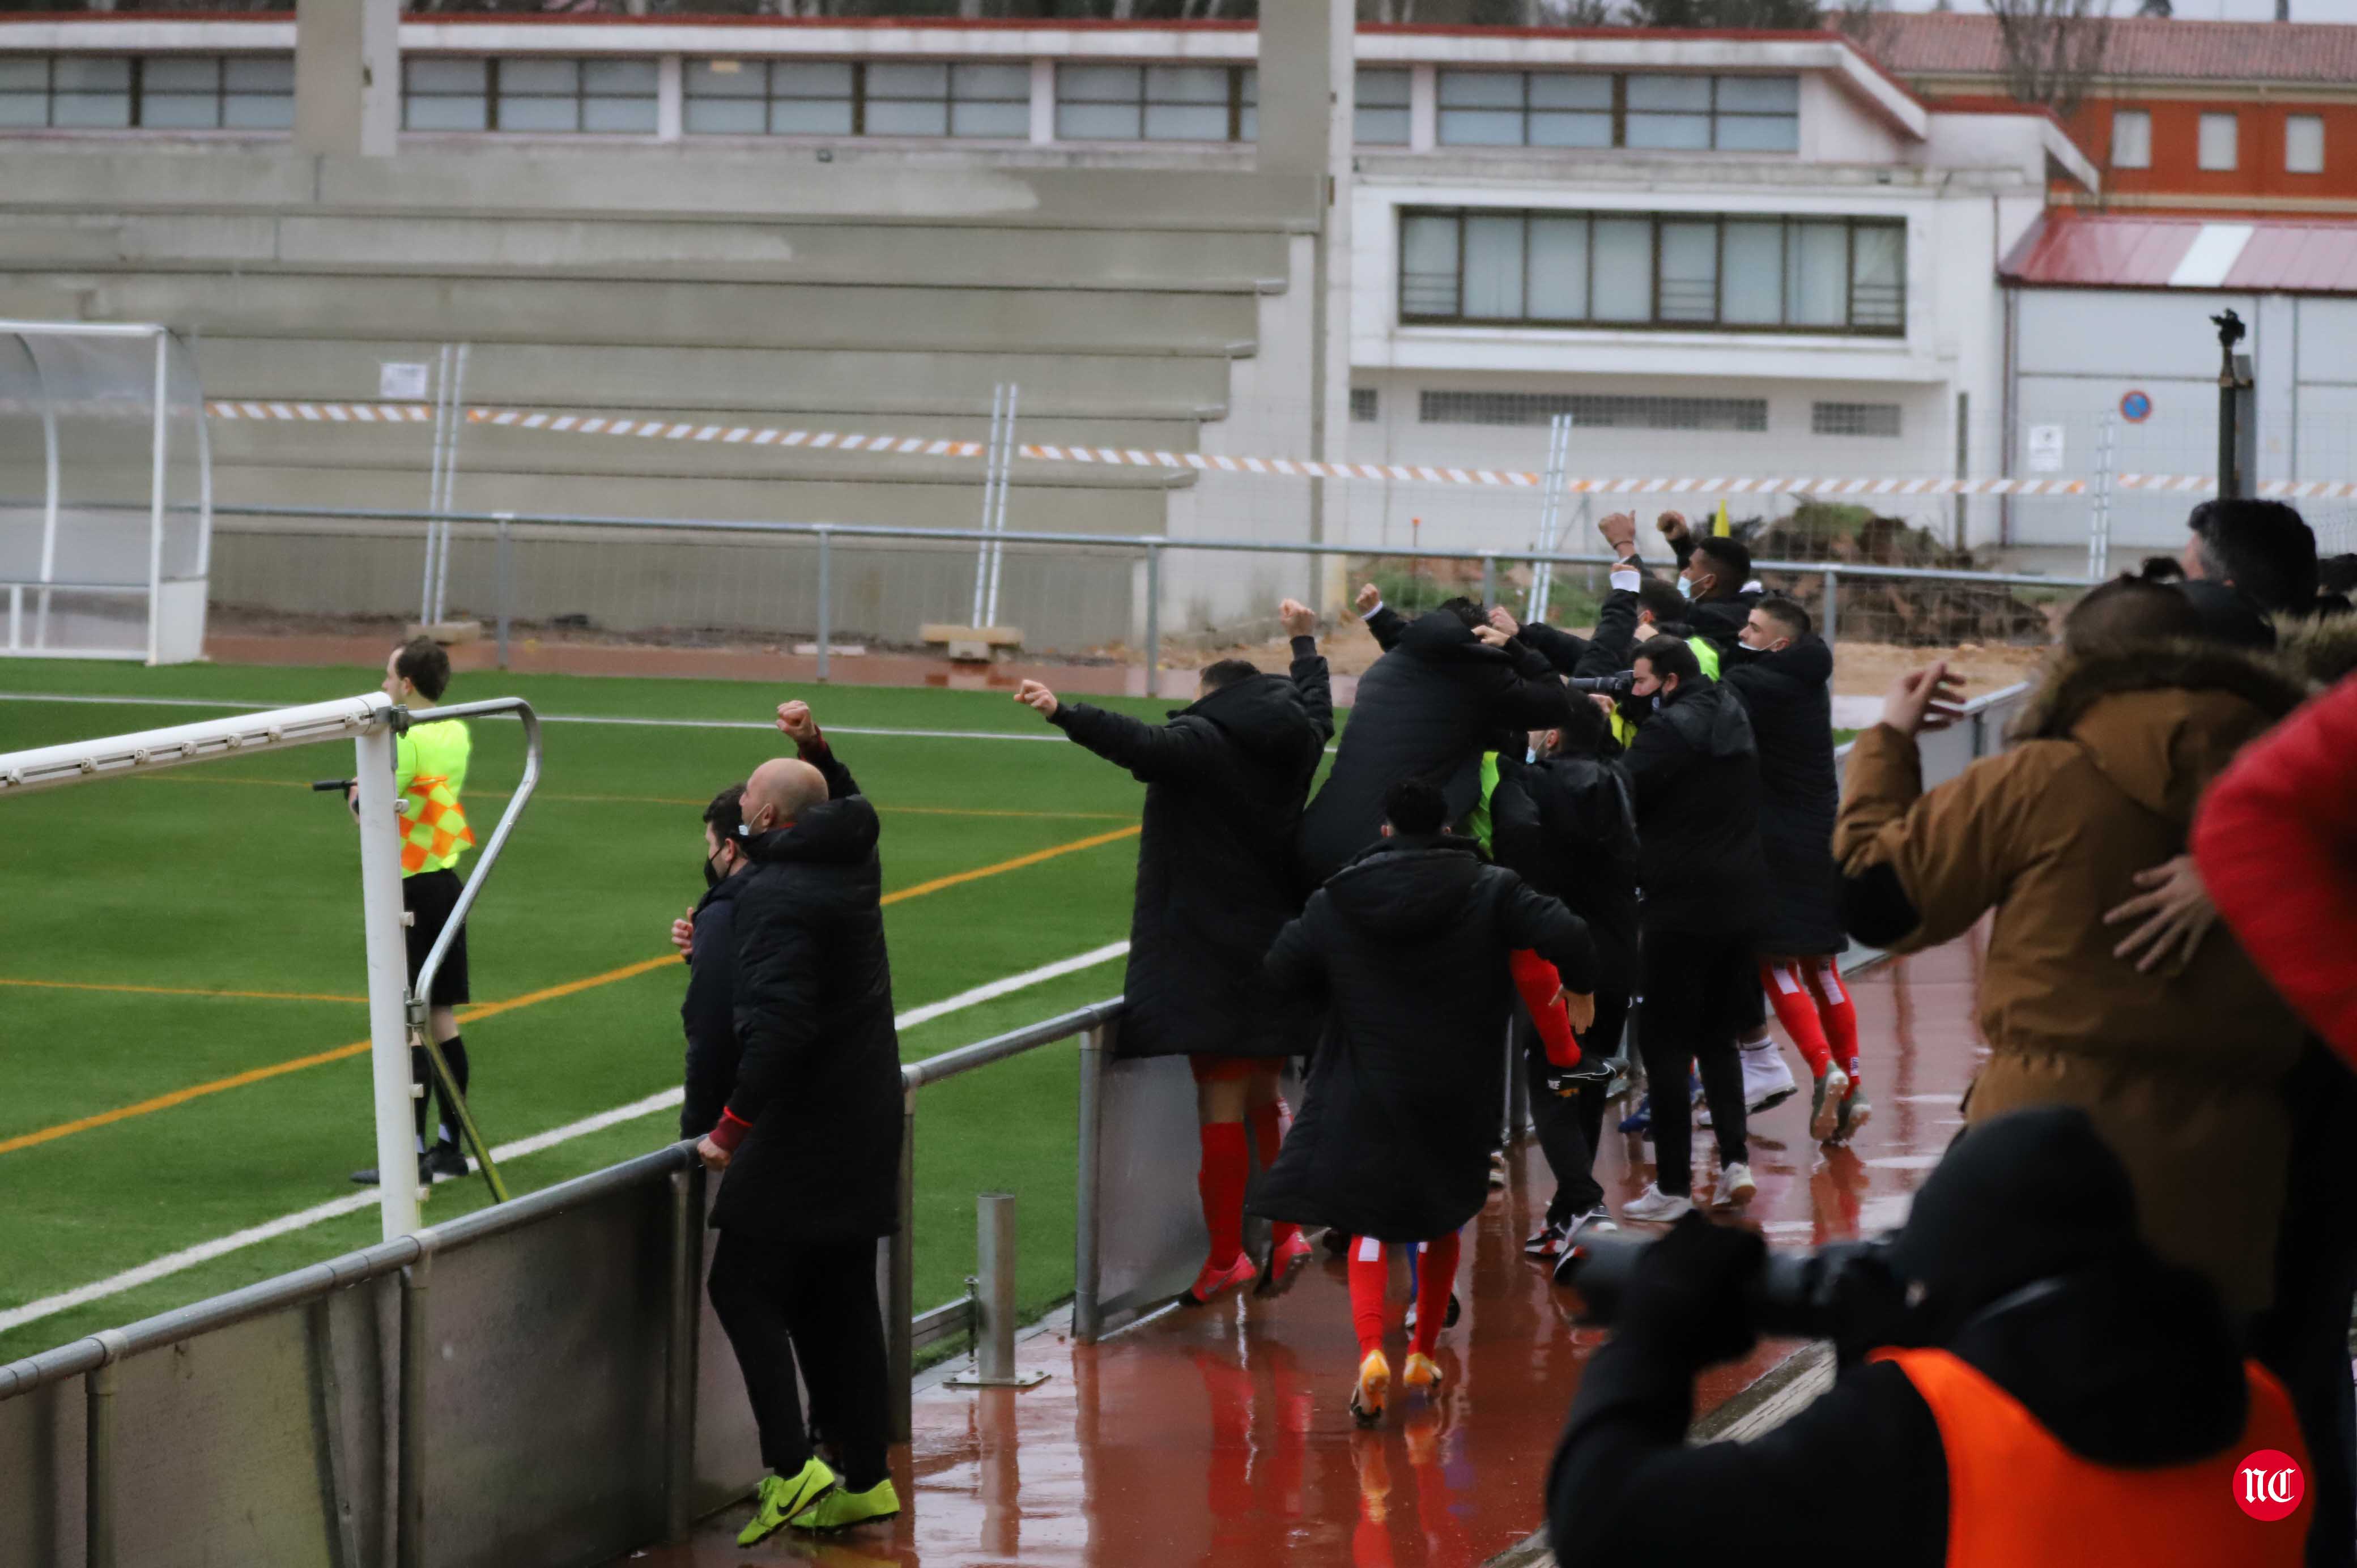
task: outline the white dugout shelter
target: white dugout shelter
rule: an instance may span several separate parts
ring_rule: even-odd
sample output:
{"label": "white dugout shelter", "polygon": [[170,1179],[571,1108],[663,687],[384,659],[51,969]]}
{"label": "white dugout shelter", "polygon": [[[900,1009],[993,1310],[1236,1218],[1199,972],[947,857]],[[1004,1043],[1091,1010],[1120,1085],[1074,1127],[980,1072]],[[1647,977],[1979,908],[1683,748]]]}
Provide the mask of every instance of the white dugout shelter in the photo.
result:
{"label": "white dugout shelter", "polygon": [[188,347],[160,325],[0,322],[0,604],[6,655],[139,659],[154,665],[198,659],[204,637],[211,526],[211,475],[200,388]]}

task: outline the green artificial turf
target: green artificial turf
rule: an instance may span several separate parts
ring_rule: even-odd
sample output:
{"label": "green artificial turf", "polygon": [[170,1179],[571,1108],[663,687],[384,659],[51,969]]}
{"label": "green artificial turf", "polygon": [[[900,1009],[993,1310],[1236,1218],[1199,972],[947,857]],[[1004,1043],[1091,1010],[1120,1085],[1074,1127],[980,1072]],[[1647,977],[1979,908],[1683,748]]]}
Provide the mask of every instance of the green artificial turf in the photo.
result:
{"label": "green artificial turf", "polygon": [[[302,785],[352,771],[351,749],[334,744],[33,794],[0,807],[0,982],[359,996],[364,991],[354,833],[341,802]],[[173,1251],[352,1193],[346,1172],[374,1160],[368,1059],[362,1053],[0,1154],[0,1311],[76,1287]],[[700,894],[701,803],[785,745],[756,730],[550,724],[543,783],[469,927],[475,999],[490,1004],[662,956],[669,921]],[[0,1142],[361,1040],[367,1027],[361,1004],[0,985]],[[836,735],[837,751],[883,811],[887,894],[1135,825],[1143,788],[1069,743]],[[922,1092],[918,1114],[917,1303],[954,1297],[973,1265],[973,1195],[1007,1189],[1020,1197],[1022,1301],[1038,1309],[1071,1292],[1077,1053],[1053,1047]],[[682,968],[666,966],[482,1020],[464,1030],[474,1065],[473,1107],[492,1143],[524,1138],[678,1084]],[[886,911],[901,1011],[1099,947],[1126,934],[1135,842],[1129,836],[905,899]],[[488,674],[462,674],[448,700],[521,694],[544,714],[762,722],[784,695],[807,696],[825,726],[1053,734],[1005,693]],[[372,690],[375,670],[174,667],[0,660],[0,692],[301,703]],[[368,1208],[249,1247],[147,1285],[0,1334],[0,1361],[374,1241],[377,1217]],[[1117,993],[1121,967],[1109,962],[906,1030],[903,1055],[911,1060]],[[91,705],[0,700],[0,752],[210,717],[199,707]],[[677,1133],[668,1109],[515,1161],[505,1171],[514,1190],[533,1190],[660,1145]],[[479,840],[521,771],[518,727],[479,719],[467,801]],[[426,1218],[443,1220],[485,1201],[475,1183],[436,1187]],[[1157,716],[1170,704],[1114,700],[1109,704]]]}

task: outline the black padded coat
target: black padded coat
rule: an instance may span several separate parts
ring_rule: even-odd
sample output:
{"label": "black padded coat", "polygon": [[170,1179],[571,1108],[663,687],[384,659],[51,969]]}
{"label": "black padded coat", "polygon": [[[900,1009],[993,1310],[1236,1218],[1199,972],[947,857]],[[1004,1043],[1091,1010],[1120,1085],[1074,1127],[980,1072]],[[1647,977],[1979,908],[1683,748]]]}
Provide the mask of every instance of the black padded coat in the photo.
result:
{"label": "black padded coat", "polygon": [[1568,755],[1529,763],[1501,757],[1499,782],[1491,797],[1492,846],[1497,859],[1541,892],[1561,900],[1587,923],[1606,983],[1631,990],[1638,960],[1637,836],[1631,787],[1619,759]]}
{"label": "black padded coat", "polygon": [[1762,952],[1788,956],[1836,955],[1849,947],[1842,918],[1840,877],[1832,856],[1831,841],[1839,801],[1830,708],[1831,650],[1813,632],[1781,651],[1757,654],[1731,646],[1723,656],[1722,682],[1742,696],[1756,740],[1760,787],[1760,835],[1770,887],[1757,940]]}
{"label": "black padded coat", "polygon": [[1591,993],[1597,982],[1593,949],[1584,924],[1558,901],[1537,893],[1512,873],[1485,862],[1471,841],[1442,835],[1383,839],[1311,896],[1302,915],[1278,935],[1265,966],[1273,984],[1327,1008],[1327,1023],[1296,1119],[1275,1163],[1250,1189],[1248,1212],[1396,1241],[1426,1240],[1458,1229],[1483,1208],[1504,1085],[1506,1025],[1516,1000],[1508,953],[1528,948],[1555,964],[1568,990]]}
{"label": "black padded coat", "polygon": [[1641,919],[1643,930],[1755,936],[1765,921],[1770,890],[1759,829],[1760,790],[1756,740],[1742,700],[1725,686],[1700,678],[1680,689],[1641,725],[1626,755],[1640,838]]}
{"label": "black padded coat", "polygon": [[1326,662],[1308,638],[1297,639],[1291,678],[1263,674],[1212,693],[1158,725],[1083,703],[1061,703],[1053,720],[1071,739],[1146,783],[1117,1055],[1127,1057],[1200,1054],[1272,1058],[1303,1054],[1315,1037],[1316,1014],[1299,1004],[1282,1004],[1263,975],[1262,961],[1278,930],[1300,910],[1304,894],[1294,850],[1303,803],[1334,724]]}
{"label": "black padded coat", "polygon": [[752,868],[737,880],[735,1029],[742,1048],[726,1110],[751,1126],[722,1182],[712,1213],[714,1227],[792,1244],[843,1242],[882,1237],[898,1230],[897,1184],[902,1129],[902,1092],[889,969],[881,909],[877,815],[823,744],[802,754],[827,775],[831,798],[786,827],[745,841]]}

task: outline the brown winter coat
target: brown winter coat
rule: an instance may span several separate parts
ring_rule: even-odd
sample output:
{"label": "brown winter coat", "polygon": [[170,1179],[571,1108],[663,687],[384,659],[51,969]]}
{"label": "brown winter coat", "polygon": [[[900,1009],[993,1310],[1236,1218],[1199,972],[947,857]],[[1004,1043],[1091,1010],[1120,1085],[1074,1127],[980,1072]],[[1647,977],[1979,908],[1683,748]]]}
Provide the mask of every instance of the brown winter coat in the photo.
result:
{"label": "brown winter coat", "polygon": [[2300,689],[2262,662],[2212,645],[2152,643],[2131,650],[2061,660],[2021,716],[2011,748],[1925,795],[1912,740],[1881,725],[1859,735],[1851,754],[1834,851],[1847,877],[1888,865],[1921,923],[1895,947],[1909,951],[1952,940],[1995,909],[1978,1002],[1981,1028],[1993,1054],[1972,1084],[1965,1116],[1975,1122],[2029,1104],[2083,1106],[2130,1168],[2147,1235],[2163,1256],[2206,1272],[2238,1312],[2265,1305],[2283,1194],[2287,1123],[2277,1087],[2299,1051],[2300,1026],[2221,925],[2180,972],[2144,974],[2112,952],[2126,929],[2104,926],[2103,914],[2136,894],[2133,875],[2182,854],[2198,797],[2238,749],[2298,703]]}

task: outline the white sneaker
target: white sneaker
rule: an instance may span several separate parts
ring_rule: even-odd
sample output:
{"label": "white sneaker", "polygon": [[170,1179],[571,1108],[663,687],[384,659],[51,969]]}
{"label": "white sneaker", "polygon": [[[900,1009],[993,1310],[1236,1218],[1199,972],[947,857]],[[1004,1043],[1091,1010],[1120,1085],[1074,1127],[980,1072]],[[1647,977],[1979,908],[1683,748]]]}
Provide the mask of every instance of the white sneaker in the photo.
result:
{"label": "white sneaker", "polygon": [[1748,1204],[1757,1193],[1757,1184],[1747,1164],[1738,1162],[1723,1166],[1719,1176],[1715,1206],[1723,1208],[1739,1208]]}
{"label": "white sneaker", "polygon": [[1780,1049],[1772,1040],[1760,1047],[1742,1048],[1738,1053],[1742,1068],[1744,1095],[1748,1110],[1755,1114],[1772,1108],[1797,1094],[1797,1084]]}
{"label": "white sneaker", "polygon": [[1656,1184],[1649,1184],[1644,1194],[1623,1206],[1622,1218],[1626,1220],[1651,1222],[1674,1221],[1690,1212],[1694,1207],[1689,1197],[1664,1194]]}

